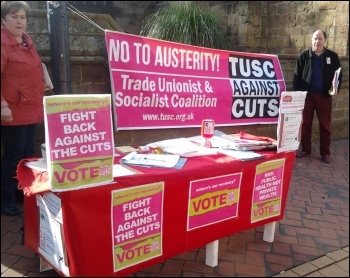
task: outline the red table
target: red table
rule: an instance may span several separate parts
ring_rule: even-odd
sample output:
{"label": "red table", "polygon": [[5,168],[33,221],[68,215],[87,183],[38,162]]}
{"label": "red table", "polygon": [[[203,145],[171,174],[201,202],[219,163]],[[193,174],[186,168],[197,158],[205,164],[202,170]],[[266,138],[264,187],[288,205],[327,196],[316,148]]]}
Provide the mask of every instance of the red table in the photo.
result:
{"label": "red table", "polygon": [[[61,200],[62,205],[64,241],[69,263],[70,276],[125,276],[184,252],[198,248],[207,244],[207,264],[215,267],[217,260],[217,240],[223,237],[262,225],[268,228],[264,240],[273,242],[274,228],[275,222],[283,218],[295,157],[295,152],[279,153],[272,151],[264,151],[265,158],[243,162],[239,160],[221,154],[189,158],[183,169],[173,169],[132,167],[143,173],[129,176],[116,177],[111,184],[83,189],[55,193]],[[162,255],[114,272],[113,254],[111,230],[111,191],[120,189],[132,188],[156,182],[164,182],[162,216]],[[190,230],[187,229],[187,218],[188,214],[191,182],[214,177],[229,175],[241,172],[238,208],[236,217]],[[254,186],[256,182],[256,167],[266,162],[279,161],[284,161],[281,183],[280,213],[275,216],[255,222],[251,221]],[[39,247],[39,215],[36,200],[36,193],[25,197],[24,205],[25,245],[40,254]],[[30,187],[36,182],[33,171],[20,162],[18,169],[19,184],[23,187]],[[44,185],[39,191],[45,191]],[[44,176],[39,183],[43,184]]]}

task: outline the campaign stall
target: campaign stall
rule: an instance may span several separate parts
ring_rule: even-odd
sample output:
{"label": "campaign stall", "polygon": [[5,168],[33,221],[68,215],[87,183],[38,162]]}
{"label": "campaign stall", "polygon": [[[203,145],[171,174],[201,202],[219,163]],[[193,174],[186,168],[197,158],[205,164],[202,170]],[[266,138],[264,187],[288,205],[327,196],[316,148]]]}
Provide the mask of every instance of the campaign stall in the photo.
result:
{"label": "campaign stall", "polygon": [[114,159],[114,165],[121,165],[130,172],[117,176],[117,169],[112,182],[106,184],[73,190],[61,191],[51,191],[46,172],[27,167],[27,161],[22,161],[18,167],[19,184],[26,194],[24,209],[25,245],[37,253],[62,276],[125,276],[184,252],[207,245],[206,264],[214,267],[217,263],[217,240],[223,237],[259,226],[265,225],[264,240],[273,242],[274,224],[283,217],[295,158],[295,152],[283,152],[279,153],[274,150],[257,151],[263,155],[256,159],[242,160],[220,153],[188,157],[186,163],[179,169],[175,167],[170,168],[134,166],[126,166],[120,162],[125,154],[119,153]]}
{"label": "campaign stall", "polygon": [[[273,242],[276,221],[283,219],[295,157],[295,150],[299,142],[299,128],[305,94],[285,92],[285,83],[277,55],[246,53],[211,49],[169,42],[106,30],[105,34],[111,78],[112,94],[53,96],[44,98],[45,122],[45,157],[40,159],[32,158],[23,160],[18,164],[17,177],[26,197],[24,201],[24,244],[41,256],[41,269],[54,268],[61,276],[126,276],[180,254],[206,245],[206,264],[215,268],[218,262],[218,239],[259,226],[265,225],[263,240]],[[118,130],[200,127],[202,123],[202,131],[197,138],[179,138],[150,143],[146,146],[126,146],[115,148],[113,133]],[[225,135],[213,127],[258,124],[278,124],[277,140],[247,134]]]}

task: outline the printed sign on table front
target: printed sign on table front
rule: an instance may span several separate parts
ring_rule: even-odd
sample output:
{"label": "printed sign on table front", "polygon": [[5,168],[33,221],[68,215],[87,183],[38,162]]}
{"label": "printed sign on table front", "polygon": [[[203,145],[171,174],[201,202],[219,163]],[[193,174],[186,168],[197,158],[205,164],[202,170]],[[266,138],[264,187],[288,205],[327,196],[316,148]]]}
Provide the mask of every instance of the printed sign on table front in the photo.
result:
{"label": "printed sign on table front", "polygon": [[112,232],[114,272],[162,255],[162,233],[164,182],[149,184],[135,187],[112,191]]}
{"label": "printed sign on table front", "polygon": [[281,213],[281,204],[283,179],[283,175],[285,163],[285,159],[277,159],[279,160],[268,161],[260,164],[256,166],[256,171],[253,195],[252,198],[252,204],[251,221],[252,223],[258,221],[280,215]]}
{"label": "printed sign on table front", "polygon": [[114,147],[113,126],[111,108],[111,96],[106,94],[99,95],[62,95],[48,96],[44,97],[45,129],[46,157],[48,165],[48,175],[52,191],[64,191],[105,184],[113,181],[113,169]]}
{"label": "printed sign on table front", "polygon": [[232,218],[237,217],[238,213],[239,193],[241,182],[242,173],[237,173],[228,175],[215,177],[201,180],[195,180],[190,183],[190,189],[189,208],[187,224],[187,230],[190,230],[209,225]]}

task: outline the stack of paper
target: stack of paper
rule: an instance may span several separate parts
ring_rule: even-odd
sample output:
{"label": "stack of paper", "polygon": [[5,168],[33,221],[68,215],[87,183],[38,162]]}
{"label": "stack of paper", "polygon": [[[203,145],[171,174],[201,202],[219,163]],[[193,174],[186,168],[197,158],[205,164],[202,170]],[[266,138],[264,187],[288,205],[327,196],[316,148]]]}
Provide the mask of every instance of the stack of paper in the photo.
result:
{"label": "stack of paper", "polygon": [[244,151],[230,150],[219,148],[219,152],[228,156],[229,156],[233,157],[242,161],[248,161],[257,159],[261,158],[264,158],[265,156],[261,154],[250,151]]}
{"label": "stack of paper", "polygon": [[[276,141],[272,139],[264,137],[260,137],[241,132],[240,133],[227,135],[223,133],[218,133],[216,134],[222,138],[229,140],[232,143],[226,146],[220,146],[224,149],[229,149],[241,151],[262,150],[272,149],[276,149],[277,145]],[[242,137],[246,137],[247,138],[242,138]],[[257,139],[252,139],[255,138]]]}
{"label": "stack of paper", "polygon": [[[234,148],[235,144],[235,143],[228,139],[214,135],[211,139],[210,137],[212,149],[213,148],[218,148],[222,147],[223,148],[225,147]],[[205,140],[206,140],[204,137],[200,136],[196,136],[188,138],[191,141],[196,143],[200,145],[203,145]]]}
{"label": "stack of paper", "polygon": [[151,166],[156,167],[173,168],[178,162],[180,157],[179,155],[165,154],[140,154],[136,152],[132,152],[127,155],[121,159],[121,163],[122,162],[126,164],[138,166]]}
{"label": "stack of paper", "polygon": [[206,148],[198,145],[190,141],[189,139],[185,138],[178,138],[176,139],[171,139],[152,143],[147,145],[151,148],[160,148],[166,153],[175,154],[179,155],[183,157],[191,157],[195,156],[208,155],[217,154],[217,150],[216,149]]}

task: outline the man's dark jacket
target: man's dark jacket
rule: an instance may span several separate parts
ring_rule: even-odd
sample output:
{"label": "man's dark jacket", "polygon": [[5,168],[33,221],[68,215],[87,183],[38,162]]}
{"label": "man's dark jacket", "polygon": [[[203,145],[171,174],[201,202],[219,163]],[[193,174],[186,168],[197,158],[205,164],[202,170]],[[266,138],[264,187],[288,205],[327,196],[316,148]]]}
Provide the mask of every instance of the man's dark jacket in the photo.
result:
{"label": "man's dark jacket", "polygon": [[[310,49],[305,50],[298,55],[297,62],[295,68],[293,82],[293,91],[309,91],[312,73],[313,65],[313,58],[312,60],[313,53],[311,47]],[[322,55],[323,77],[323,87],[324,89],[322,93],[328,96],[330,96],[328,92],[332,87],[332,83],[335,71],[340,67],[341,67],[339,58],[337,53],[326,48]],[[341,84],[342,73],[339,77],[339,81],[338,92]]]}

